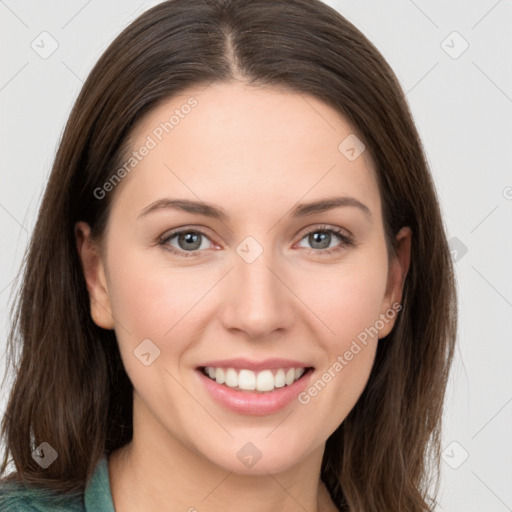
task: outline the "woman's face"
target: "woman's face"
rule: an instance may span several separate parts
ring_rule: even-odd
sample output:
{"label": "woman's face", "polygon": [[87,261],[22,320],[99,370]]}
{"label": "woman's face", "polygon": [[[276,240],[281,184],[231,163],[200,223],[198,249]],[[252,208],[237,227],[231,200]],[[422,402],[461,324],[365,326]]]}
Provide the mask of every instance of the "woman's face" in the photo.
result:
{"label": "woman's face", "polygon": [[[410,232],[407,227],[399,233],[399,257],[388,264],[379,191],[369,155],[355,138],[352,127],[334,110],[311,96],[238,84],[214,84],[190,90],[167,101],[146,116],[135,132],[130,149],[136,152],[117,175],[94,193],[99,197],[115,194],[100,257],[96,258],[87,225],[80,223],[77,235],[91,299],[91,313],[97,325],[115,330],[124,365],[134,387],[134,422],[136,435],[149,449],[160,450],[169,441],[232,472],[259,474],[283,470],[317,452],[354,406],[367,383],[379,339],[389,334],[397,317],[403,281],[408,267]],[[268,391],[239,390],[238,384],[249,389],[256,385]],[[211,367],[211,378],[203,373],[203,367]],[[330,209],[321,205],[331,199]]]}

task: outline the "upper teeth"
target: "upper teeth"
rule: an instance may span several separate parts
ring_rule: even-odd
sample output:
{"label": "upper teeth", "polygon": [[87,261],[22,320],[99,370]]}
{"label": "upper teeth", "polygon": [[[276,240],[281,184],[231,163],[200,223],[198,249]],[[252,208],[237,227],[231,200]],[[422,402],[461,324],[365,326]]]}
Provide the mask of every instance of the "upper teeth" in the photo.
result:
{"label": "upper teeth", "polygon": [[275,370],[275,376],[272,370],[264,370],[257,373],[247,369],[236,370],[235,368],[205,367],[205,373],[219,384],[224,384],[233,388],[237,387],[242,390],[272,391],[274,388],[278,388],[290,385],[304,374],[306,368],[290,368],[286,370],[282,368]]}

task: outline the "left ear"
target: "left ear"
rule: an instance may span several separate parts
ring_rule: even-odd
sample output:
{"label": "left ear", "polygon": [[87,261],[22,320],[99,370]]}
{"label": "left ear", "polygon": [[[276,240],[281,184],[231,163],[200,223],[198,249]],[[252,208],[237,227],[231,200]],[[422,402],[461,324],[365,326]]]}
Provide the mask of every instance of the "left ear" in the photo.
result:
{"label": "left ear", "polygon": [[[383,321],[384,327],[379,330],[379,339],[388,335],[391,331],[397,318],[396,311],[397,304],[401,304],[404,284],[410,264],[410,258],[412,234],[410,227],[406,226],[401,228],[396,237],[396,253],[392,258],[388,274],[388,278],[386,292],[382,305],[381,312],[381,319],[385,315],[386,321]],[[391,316],[385,313],[391,310],[395,313]]]}

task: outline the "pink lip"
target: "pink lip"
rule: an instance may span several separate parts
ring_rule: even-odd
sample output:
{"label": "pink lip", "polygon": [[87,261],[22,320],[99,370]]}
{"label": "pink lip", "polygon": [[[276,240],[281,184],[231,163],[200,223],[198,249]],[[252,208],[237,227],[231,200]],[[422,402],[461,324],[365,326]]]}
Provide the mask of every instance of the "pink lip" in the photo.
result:
{"label": "pink lip", "polygon": [[[248,391],[238,391],[218,383],[207,376],[199,369],[195,372],[200,380],[206,388],[211,397],[221,405],[230,410],[238,413],[257,416],[261,416],[276,412],[288,405],[306,388],[313,372],[311,368],[304,373],[302,377],[290,385],[275,389],[270,392],[261,393]],[[292,366],[299,367],[305,366],[294,361]],[[215,366],[208,362],[207,366]],[[280,364],[283,364],[283,360],[280,360]]]}
{"label": "pink lip", "polygon": [[290,368],[290,367],[297,368],[307,368],[313,365],[294,360],[278,358],[267,359],[259,362],[243,358],[233,358],[235,359],[209,361],[202,364],[197,368],[206,367],[218,367],[223,368],[246,369],[254,371],[259,371],[267,369]]}

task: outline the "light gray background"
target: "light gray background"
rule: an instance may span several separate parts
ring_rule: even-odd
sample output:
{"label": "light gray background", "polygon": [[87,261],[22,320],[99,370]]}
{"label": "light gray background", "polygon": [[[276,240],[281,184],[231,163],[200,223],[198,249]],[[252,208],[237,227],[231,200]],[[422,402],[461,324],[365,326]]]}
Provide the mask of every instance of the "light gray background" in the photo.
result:
{"label": "light gray background", "polygon": [[[454,250],[460,300],[459,344],[450,382],[445,415],[443,476],[440,511],[459,512],[512,512],[512,373],[510,369],[512,318],[512,245],[511,241],[512,181],[510,150],[512,143],[512,0],[453,1],[393,0],[387,2],[342,0],[327,2],[354,23],[379,49],[395,71],[405,91],[427,153],[437,187],[447,230]],[[10,314],[9,309],[15,276],[33,227],[42,193],[67,116],[87,74],[114,37],[140,13],[159,2],[79,0],[49,2],[0,0],[1,67],[0,72],[1,147],[0,226],[0,319],[2,358]],[[39,52],[51,50],[52,40],[40,34],[46,30],[59,45],[55,52],[44,60],[30,45],[39,45]],[[4,411],[7,389],[1,389],[0,406]]]}

